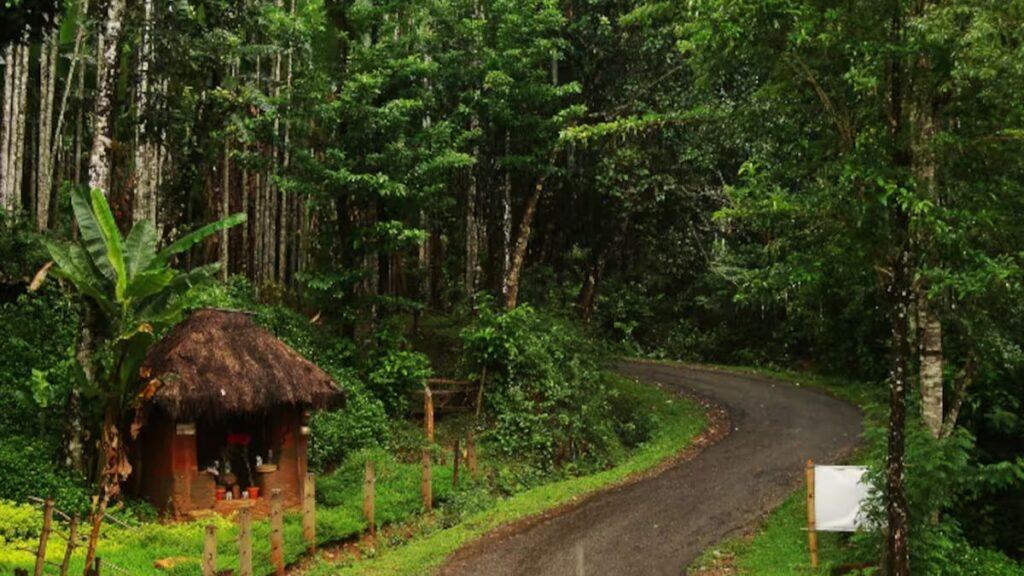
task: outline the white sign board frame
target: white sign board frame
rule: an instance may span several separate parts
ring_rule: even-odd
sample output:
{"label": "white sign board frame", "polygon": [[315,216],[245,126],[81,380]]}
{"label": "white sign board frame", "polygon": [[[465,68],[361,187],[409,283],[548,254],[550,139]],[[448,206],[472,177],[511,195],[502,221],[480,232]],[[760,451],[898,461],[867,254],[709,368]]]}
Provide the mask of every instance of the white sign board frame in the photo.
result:
{"label": "white sign board frame", "polygon": [[866,482],[867,467],[861,466],[830,466],[814,465],[815,497],[814,501],[816,526],[816,530],[822,532],[854,532],[868,528],[868,520],[865,515],[864,504],[869,494],[869,487]]}

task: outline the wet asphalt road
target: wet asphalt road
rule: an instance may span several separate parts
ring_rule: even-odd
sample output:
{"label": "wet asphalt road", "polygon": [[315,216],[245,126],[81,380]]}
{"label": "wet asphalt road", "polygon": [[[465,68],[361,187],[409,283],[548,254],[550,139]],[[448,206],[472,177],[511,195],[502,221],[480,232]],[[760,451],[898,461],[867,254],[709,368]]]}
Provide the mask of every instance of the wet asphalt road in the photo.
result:
{"label": "wet asphalt road", "polygon": [[446,576],[680,576],[703,550],[734,532],[748,527],[767,511],[778,505],[799,485],[807,458],[828,463],[856,445],[862,418],[856,407],[815,390],[768,378],[701,368],[630,362],[619,366],[623,374],[703,396],[729,411],[732,432],[694,458],[676,465],[656,476],[597,495],[571,511],[503,537],[489,537],[456,553],[440,573]]}

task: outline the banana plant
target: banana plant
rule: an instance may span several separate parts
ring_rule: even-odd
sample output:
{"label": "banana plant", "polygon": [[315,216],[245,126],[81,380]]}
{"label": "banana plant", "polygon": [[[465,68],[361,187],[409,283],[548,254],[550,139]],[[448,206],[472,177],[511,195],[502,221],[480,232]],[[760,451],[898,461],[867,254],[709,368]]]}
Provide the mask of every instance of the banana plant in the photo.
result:
{"label": "banana plant", "polygon": [[216,232],[244,222],[247,215],[240,213],[199,228],[159,250],[156,230],[151,222],[143,220],[135,224],[126,237],[121,236],[108,202],[100,189],[72,195],[72,207],[80,234],[77,242],[66,244],[46,241],[46,246],[55,265],[53,274],[68,281],[100,311],[104,326],[104,376],[98,383],[101,395],[121,409],[138,382],[138,368],[154,338],[164,329],[180,320],[188,291],[197,284],[210,280],[219,268],[219,264],[205,265],[184,273],[171,267],[172,257],[189,249]]}

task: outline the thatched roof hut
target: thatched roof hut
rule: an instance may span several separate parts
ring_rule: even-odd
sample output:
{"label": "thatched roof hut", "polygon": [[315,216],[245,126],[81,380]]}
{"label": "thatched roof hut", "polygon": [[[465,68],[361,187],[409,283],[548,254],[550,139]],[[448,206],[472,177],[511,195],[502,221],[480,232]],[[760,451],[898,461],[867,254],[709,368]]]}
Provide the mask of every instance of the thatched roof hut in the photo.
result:
{"label": "thatched roof hut", "polygon": [[218,415],[262,412],[282,406],[321,407],[340,397],[342,393],[329,375],[254,322],[248,313],[205,309],[195,311],[152,348],[142,366],[142,374],[152,383],[155,379],[156,389],[150,402],[175,419],[190,419],[214,417]]}
{"label": "thatched roof hut", "polygon": [[[156,506],[178,517],[209,510],[230,513],[240,505],[267,508],[266,499],[258,497],[280,489],[287,506],[299,504],[307,477],[308,408],[321,407],[341,397],[342,392],[327,374],[255,323],[247,313],[217,310],[197,310],[152,348],[142,366],[150,408],[137,448],[135,465],[141,469],[139,492]],[[254,496],[240,500],[241,490]]]}

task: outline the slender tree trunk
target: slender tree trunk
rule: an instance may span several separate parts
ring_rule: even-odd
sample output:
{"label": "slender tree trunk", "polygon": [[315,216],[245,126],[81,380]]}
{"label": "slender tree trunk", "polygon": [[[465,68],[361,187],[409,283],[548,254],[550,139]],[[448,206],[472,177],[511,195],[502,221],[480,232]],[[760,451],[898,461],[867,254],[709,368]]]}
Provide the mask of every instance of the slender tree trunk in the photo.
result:
{"label": "slender tree trunk", "polygon": [[517,307],[521,276],[532,230],[532,225],[536,211],[546,183],[546,176],[540,176],[537,181],[532,192],[528,198],[520,222],[515,244],[513,249],[507,281],[507,291],[505,299],[505,306],[508,311]]}
{"label": "slender tree trunk", "polygon": [[133,221],[149,220],[155,224],[156,193],[153,175],[154,152],[152,139],[148,129],[148,116],[150,112],[150,70],[152,55],[153,0],[143,0],[143,17],[136,84],[136,120],[134,165],[135,169],[135,181],[133,215]]}
{"label": "slender tree trunk", "polygon": [[25,145],[27,113],[27,104],[29,72],[29,56],[30,48],[26,40],[18,48],[19,52],[16,90],[17,96],[14,126],[15,131],[13,148],[14,165],[12,171],[13,186],[9,192],[7,208],[9,212],[20,212],[22,205],[21,196],[23,187],[25,151]]}
{"label": "slender tree trunk", "polygon": [[[225,138],[223,154],[220,202],[219,210],[221,218],[226,218],[230,212],[230,156],[231,150],[229,141]],[[229,230],[226,228],[220,231],[219,252],[219,259],[221,268],[219,272],[221,280],[227,280],[229,273],[230,258],[229,241]]]}
{"label": "slender tree trunk", "polygon": [[59,141],[59,132],[55,135],[53,131],[53,115],[56,85],[57,63],[59,52],[59,38],[60,30],[59,19],[54,22],[54,27],[48,34],[40,50],[40,104],[38,150],[38,165],[36,189],[36,228],[41,231],[47,229],[49,225],[50,202],[52,193],[54,156],[55,149],[54,140]]}
{"label": "slender tree trunk", "polygon": [[108,191],[110,182],[110,129],[112,110],[112,101],[116,75],[119,43],[126,0],[108,0],[107,11],[103,27],[98,36],[102,50],[100,56],[98,80],[94,110],[94,131],[89,164],[89,187]]}
{"label": "slender tree trunk", "polygon": [[13,165],[11,154],[12,133],[14,114],[15,92],[14,87],[16,74],[17,52],[16,47],[13,43],[7,45],[4,51],[4,84],[2,122],[0,126],[0,209],[7,210],[7,198],[11,180],[11,172]]}
{"label": "slender tree trunk", "polygon": [[909,273],[909,254],[902,250],[893,267],[893,276],[888,290],[892,305],[892,362],[890,390],[890,405],[887,466],[887,511],[889,536],[887,552],[888,572],[889,576],[910,576],[908,540],[908,509],[905,494],[905,443],[906,407],[908,384],[908,368],[911,352],[909,340],[909,318],[911,303]]}
{"label": "slender tree trunk", "polygon": [[918,320],[921,333],[920,348],[920,379],[922,414],[924,422],[934,437],[940,437],[943,424],[943,402],[944,360],[942,338],[942,324],[928,300],[927,295],[921,294],[917,302]]}
{"label": "slender tree trunk", "polygon": [[[467,296],[472,300],[477,288],[477,271],[479,256],[479,235],[477,217],[477,199],[478,195],[477,176],[477,169],[479,165],[480,153],[479,145],[474,143],[473,156],[476,161],[469,169],[465,211],[466,231],[466,256],[464,285]],[[470,130],[475,133],[479,128],[479,122],[475,114],[471,120]]]}
{"label": "slender tree trunk", "polygon": [[[504,181],[501,205],[502,251],[502,297],[507,300],[509,295],[512,252],[513,248],[512,239],[513,226],[512,201],[512,176],[510,167],[506,167],[504,171]],[[510,134],[506,129],[505,140],[505,157],[510,156],[511,152]]]}

